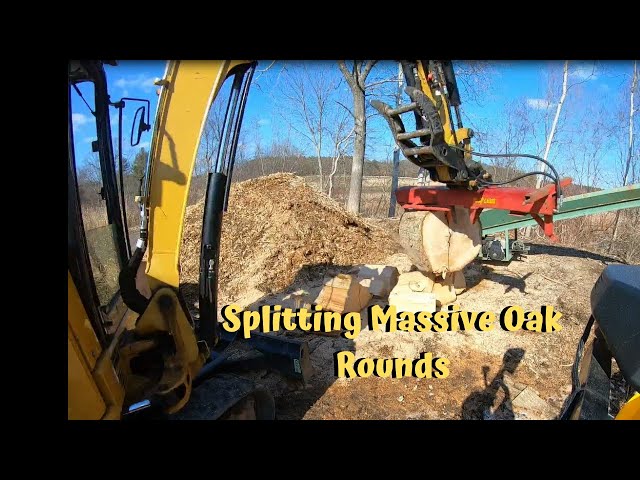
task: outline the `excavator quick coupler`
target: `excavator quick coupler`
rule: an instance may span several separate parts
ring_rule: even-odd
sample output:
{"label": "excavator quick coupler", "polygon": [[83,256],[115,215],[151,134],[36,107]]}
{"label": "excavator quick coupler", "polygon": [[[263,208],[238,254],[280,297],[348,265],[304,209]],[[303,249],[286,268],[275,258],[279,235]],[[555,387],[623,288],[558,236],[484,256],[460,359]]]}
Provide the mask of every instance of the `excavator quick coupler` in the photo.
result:
{"label": "excavator quick coupler", "polygon": [[[486,175],[482,178],[488,178],[481,164],[465,157],[469,156],[460,148],[454,148],[445,141],[445,133],[440,115],[434,103],[420,90],[408,85],[404,90],[413,102],[394,108],[378,100],[372,100],[371,105],[387,120],[396,143],[406,158],[416,165],[429,171],[432,180],[452,185],[475,186],[474,180],[480,176]],[[413,111],[417,120],[421,119],[422,127],[417,125],[415,131],[407,132],[400,115]],[[418,145],[412,139],[419,139]]]}

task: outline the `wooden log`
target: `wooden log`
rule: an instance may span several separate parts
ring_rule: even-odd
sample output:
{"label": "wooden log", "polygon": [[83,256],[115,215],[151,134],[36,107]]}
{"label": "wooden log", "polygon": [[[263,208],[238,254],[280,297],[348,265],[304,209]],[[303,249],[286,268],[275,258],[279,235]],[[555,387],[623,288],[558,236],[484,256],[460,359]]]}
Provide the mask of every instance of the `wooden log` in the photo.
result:
{"label": "wooden log", "polygon": [[457,297],[455,290],[454,283],[454,275],[449,275],[445,278],[435,278],[432,292],[436,297],[437,305],[442,306],[446,305],[455,301]]}
{"label": "wooden log", "polygon": [[358,272],[358,278],[360,285],[368,289],[372,295],[381,298],[387,298],[392,289],[397,283],[399,275],[398,270],[396,267],[384,265],[363,265]]}
{"label": "wooden log", "polygon": [[368,303],[371,298],[371,295],[366,287],[362,287],[354,275],[340,274],[336,276],[325,280],[325,284],[314,303],[321,306],[323,310],[327,310],[339,313],[354,312],[360,312]]}
{"label": "wooden log", "polygon": [[436,312],[436,297],[431,291],[433,288],[433,280],[426,276],[420,272],[409,272],[400,275],[397,284],[392,290],[389,296],[389,304],[396,307],[397,312],[407,311],[408,312],[418,312],[423,311]]}
{"label": "wooden log", "polygon": [[461,270],[478,256],[481,245],[481,227],[479,222],[472,224],[470,220],[469,209],[456,206],[452,213],[452,221],[449,222],[445,212],[405,212],[401,218],[399,228],[400,242],[411,259],[424,270],[446,277],[447,273]]}

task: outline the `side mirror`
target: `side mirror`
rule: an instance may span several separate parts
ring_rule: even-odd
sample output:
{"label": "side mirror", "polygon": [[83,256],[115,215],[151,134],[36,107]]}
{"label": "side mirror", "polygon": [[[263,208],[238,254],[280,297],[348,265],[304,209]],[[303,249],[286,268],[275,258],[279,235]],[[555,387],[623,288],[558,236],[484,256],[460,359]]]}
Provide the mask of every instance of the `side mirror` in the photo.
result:
{"label": "side mirror", "polygon": [[[141,137],[144,132],[150,130],[150,126],[145,120],[146,106],[140,106],[135,113],[131,131],[130,139],[130,143],[132,147],[137,146],[140,142]],[[134,135],[136,135],[136,139],[134,144]]]}

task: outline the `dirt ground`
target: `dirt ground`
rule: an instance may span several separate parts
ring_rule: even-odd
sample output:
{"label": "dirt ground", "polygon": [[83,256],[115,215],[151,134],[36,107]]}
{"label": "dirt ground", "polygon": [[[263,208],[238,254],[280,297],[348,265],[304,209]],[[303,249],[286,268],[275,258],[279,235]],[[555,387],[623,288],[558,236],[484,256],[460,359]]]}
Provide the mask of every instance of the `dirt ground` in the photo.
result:
{"label": "dirt ground", "polygon": [[[507,263],[482,263],[475,261],[464,270],[468,288],[456,301],[464,310],[500,312],[507,305],[519,305],[530,311],[545,305],[553,306],[563,314],[560,332],[540,333],[523,331],[509,332],[496,328],[489,332],[472,331],[411,333],[362,331],[354,340],[310,334],[298,331],[278,333],[308,342],[314,373],[307,386],[272,371],[261,370],[243,374],[269,389],[276,399],[277,419],[553,419],[558,415],[571,389],[571,369],[578,340],[589,317],[591,288],[601,272],[611,259],[559,245],[530,244],[529,256]],[[265,304],[293,305],[290,294],[300,289],[306,290],[312,298],[321,290],[323,276],[352,271],[359,265],[376,261],[397,267],[401,273],[415,268],[396,242],[397,220],[375,221],[349,216],[329,199],[315,200],[318,194],[303,190],[306,196],[274,196],[291,207],[283,216],[280,204],[266,201],[255,195],[256,187],[266,187],[265,195],[293,180],[276,174],[251,185],[254,191],[253,204],[266,211],[260,216],[241,218],[230,209],[231,225],[241,226],[243,239],[227,230],[223,234],[222,278],[241,275],[244,281],[232,281],[232,288],[222,288],[221,306],[231,301],[251,310]],[[450,374],[446,379],[378,378],[337,379],[334,375],[334,352],[352,350],[358,358],[416,358],[423,352],[450,359]],[[319,230],[326,226],[323,235],[314,236],[300,223],[300,207]],[[278,279],[260,274],[265,268],[280,275]],[[232,239],[243,242],[240,251],[229,243]],[[228,260],[239,257],[249,270],[249,277],[237,260]],[[279,213],[275,221],[269,220],[268,211]],[[310,208],[322,209],[322,214],[308,212]],[[252,233],[252,221],[261,234]],[[288,254],[292,243],[297,254]],[[246,353],[241,349],[231,357]],[[191,256],[197,247],[190,245]]]}
{"label": "dirt ground", "polygon": [[[488,332],[431,332],[421,333],[364,331],[354,340],[293,332],[286,335],[305,340],[309,343],[314,372],[310,385],[303,386],[287,380],[276,373],[263,371],[250,375],[276,394],[278,418],[341,419],[440,419],[521,418],[552,419],[558,414],[571,388],[571,370],[577,342],[589,317],[589,295],[592,286],[605,265],[603,260],[583,252],[580,258],[575,252],[559,247],[532,245],[530,256],[507,264],[471,264],[465,271],[469,289],[457,298],[461,308],[473,311],[494,311],[497,315],[506,305],[519,305],[527,309],[538,309],[543,305],[553,305],[563,314],[561,332],[541,333],[523,331],[509,332],[499,329]],[[335,379],[333,366],[334,352],[352,350],[358,358],[417,358],[422,351],[450,359],[450,375],[445,379],[388,379],[373,377],[362,379]],[[282,292],[265,296],[244,306],[253,309],[263,304],[288,304],[287,294],[301,288],[313,295],[320,290],[322,278],[319,274],[315,281],[296,282]],[[386,262],[400,264],[406,258],[400,252]]]}

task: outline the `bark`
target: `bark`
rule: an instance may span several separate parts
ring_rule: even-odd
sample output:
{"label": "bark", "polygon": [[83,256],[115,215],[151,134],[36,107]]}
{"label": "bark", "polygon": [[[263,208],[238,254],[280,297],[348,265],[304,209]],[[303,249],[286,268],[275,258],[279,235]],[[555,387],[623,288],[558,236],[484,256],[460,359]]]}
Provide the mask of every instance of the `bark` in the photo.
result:
{"label": "bark", "polygon": [[342,134],[344,123],[342,120],[337,127],[337,131],[334,136],[334,153],[332,165],[332,169],[328,177],[328,196],[332,198],[333,188],[333,180],[338,168],[338,164],[344,153],[344,146],[354,132],[355,128],[352,128],[351,132],[344,136]]}
{"label": "bark", "polygon": [[354,131],[355,136],[354,141],[354,149],[348,201],[347,204],[347,211],[354,213],[359,213],[360,209],[362,186],[364,160],[366,144],[366,128],[365,99],[364,90],[357,89],[353,91],[354,103],[354,122],[355,126]]}
{"label": "bark", "polygon": [[339,67],[351,90],[353,96],[354,108],[352,114],[354,118],[354,148],[349,193],[347,203],[347,210],[352,213],[359,213],[360,209],[364,160],[366,145],[366,115],[365,100],[366,80],[372,68],[378,62],[370,60],[366,62],[354,60],[351,71],[348,70],[344,61],[338,61]]}

